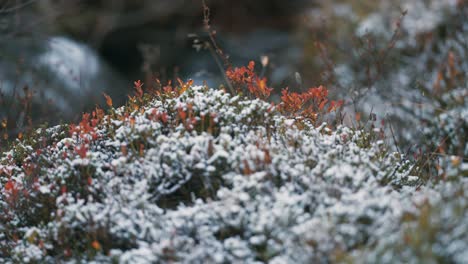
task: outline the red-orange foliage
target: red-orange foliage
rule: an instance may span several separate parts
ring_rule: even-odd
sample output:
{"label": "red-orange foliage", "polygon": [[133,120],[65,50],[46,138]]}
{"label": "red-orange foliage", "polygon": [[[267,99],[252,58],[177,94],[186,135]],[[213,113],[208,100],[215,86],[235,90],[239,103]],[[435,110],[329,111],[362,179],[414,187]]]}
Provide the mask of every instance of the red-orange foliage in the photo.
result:
{"label": "red-orange foliage", "polygon": [[8,180],[4,187],[7,192],[12,192],[16,189],[16,185],[12,180]]}
{"label": "red-orange foliage", "polygon": [[114,106],[113,105],[113,102],[111,97],[105,93],[103,93],[104,98],[105,96],[107,106],[110,107]]}
{"label": "red-orange foliage", "polygon": [[165,124],[168,122],[168,118],[169,118],[167,113],[165,112],[159,112],[155,107],[151,112],[149,116],[148,116],[150,120],[156,121],[160,121]]}
{"label": "red-orange foliage", "polygon": [[191,104],[187,104],[187,110],[181,107],[178,108],[178,116],[180,121],[188,131],[189,131],[193,130],[194,126],[198,123],[198,121],[195,115],[197,115],[196,114],[193,109],[193,105]]}
{"label": "red-orange foliage", "polygon": [[72,137],[75,132],[78,137],[86,142],[90,142],[91,140],[95,140],[98,138],[98,134],[96,128],[97,125],[103,120],[104,114],[101,109],[97,109],[91,113],[93,114],[88,113],[84,113],[82,117],[82,121],[77,125],[71,123],[69,132]]}
{"label": "red-orange foliage", "polygon": [[290,112],[296,112],[300,110],[303,106],[304,103],[304,99],[302,95],[298,93],[294,92],[290,92],[289,93],[288,88],[286,88],[282,90],[282,94],[281,99],[283,103],[282,108],[284,110]]}
{"label": "red-orange foliage", "polygon": [[192,81],[191,79],[185,83],[181,80],[182,79],[177,78],[178,84],[179,82],[179,88],[180,86],[178,93],[180,95],[186,91],[193,83],[193,79]]}
{"label": "red-orange foliage", "polygon": [[[335,101],[330,101],[328,98],[328,89],[323,86],[310,88],[305,92],[301,93],[293,92],[289,92],[287,88],[283,89],[281,97],[282,102],[278,107],[285,115],[300,116],[311,119],[313,122],[317,121],[318,114],[329,113],[342,107],[343,103],[343,100]],[[229,68],[226,72],[227,77],[237,89],[238,91],[246,88],[254,97],[262,99],[267,99],[273,89],[267,86],[267,79],[258,77],[254,71],[255,63],[251,60],[246,68],[245,66],[238,68]]]}
{"label": "red-orange foliage", "polygon": [[172,82],[170,79],[167,84],[167,85],[162,88],[163,89],[163,93],[167,95],[171,95],[174,91],[174,88],[172,86]]}
{"label": "red-orange foliage", "polygon": [[7,202],[10,204],[14,204],[17,199],[19,198],[20,190],[20,186],[17,185],[19,184],[10,179],[5,183],[4,188],[5,190],[8,194]]}
{"label": "red-orange foliage", "polygon": [[[287,88],[282,90],[282,94],[281,98],[282,102],[279,108],[282,112],[286,114],[290,114],[294,116],[302,116],[307,118],[311,118],[315,122],[319,113],[328,113],[336,110],[340,108],[343,104],[343,100],[335,101],[329,101],[328,96],[328,90],[324,86],[320,86],[315,88],[309,88],[306,92],[302,93],[293,92],[289,92]],[[324,107],[328,104],[328,108]]]}
{"label": "red-orange foliage", "polygon": [[144,83],[143,83],[139,80],[138,80],[134,82],[134,87],[136,91],[137,96],[140,98],[143,96],[143,90],[142,88]]}
{"label": "red-orange foliage", "polygon": [[265,99],[269,97],[271,92],[274,89],[267,87],[267,80],[265,77],[261,78],[254,72],[255,63],[252,60],[247,67],[243,66],[239,68],[233,68],[235,69],[229,68],[226,72],[226,76],[239,91],[245,86],[249,92],[253,95],[258,98]]}
{"label": "red-orange foliage", "polygon": [[[75,153],[79,155],[81,158],[85,158],[87,154],[88,150],[88,144],[92,141],[99,139],[99,135],[96,128],[99,123],[103,120],[104,114],[101,109],[97,109],[90,114],[88,113],[83,114],[81,122],[77,125],[71,123],[69,131],[71,137],[75,135],[82,141],[80,145],[74,148]],[[66,158],[66,154],[64,154],[64,158]]]}
{"label": "red-orange foliage", "polygon": [[84,144],[78,145],[80,146],[75,147],[75,151],[80,157],[80,158],[84,159],[86,157],[88,149],[87,145],[83,143]]}

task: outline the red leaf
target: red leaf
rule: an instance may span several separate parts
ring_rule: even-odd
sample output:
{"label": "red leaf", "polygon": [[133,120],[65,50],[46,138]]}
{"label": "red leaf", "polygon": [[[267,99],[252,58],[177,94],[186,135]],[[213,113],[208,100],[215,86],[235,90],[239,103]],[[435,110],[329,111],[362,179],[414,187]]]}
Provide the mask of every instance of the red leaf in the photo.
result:
{"label": "red leaf", "polygon": [[143,91],[142,87],[144,83],[143,83],[139,80],[138,80],[134,82],[134,87],[136,90],[138,97],[142,97],[143,95]]}
{"label": "red leaf", "polygon": [[329,100],[325,99],[319,104],[319,109],[322,110],[323,110],[323,109],[325,105],[328,101]]}
{"label": "red leaf", "polygon": [[167,123],[168,119],[168,116],[166,112],[164,112],[160,114],[161,121],[164,123]]}
{"label": "red leaf", "polygon": [[255,66],[255,62],[254,61],[250,61],[248,65],[248,69],[251,71],[253,71]]}
{"label": "red leaf", "polygon": [[181,119],[184,120],[185,120],[187,115],[185,111],[181,108],[178,108],[178,113]]}
{"label": "red leaf", "polygon": [[75,151],[81,158],[85,158],[87,153],[88,149],[85,144],[83,144],[77,147],[75,147]]}
{"label": "red leaf", "polygon": [[16,187],[14,182],[10,180],[8,180],[4,187],[6,191],[13,191]]}

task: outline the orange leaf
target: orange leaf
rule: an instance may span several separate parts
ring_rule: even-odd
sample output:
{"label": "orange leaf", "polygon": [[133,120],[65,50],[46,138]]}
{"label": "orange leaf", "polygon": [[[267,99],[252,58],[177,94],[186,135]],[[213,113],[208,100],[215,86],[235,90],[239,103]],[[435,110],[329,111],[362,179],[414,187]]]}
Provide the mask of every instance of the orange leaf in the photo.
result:
{"label": "orange leaf", "polygon": [[92,248],[94,248],[96,250],[100,250],[101,248],[101,247],[100,243],[96,240],[94,240],[91,244]]}
{"label": "orange leaf", "polygon": [[358,111],[355,115],[355,118],[358,123],[361,119],[361,115]]}
{"label": "orange leaf", "polygon": [[182,87],[184,85],[183,81],[179,78],[177,78],[177,82],[180,84],[178,85]]}
{"label": "orange leaf", "polygon": [[190,80],[184,84],[180,79],[177,80],[179,81],[181,88],[179,94],[180,94],[184,93],[193,83],[193,80]]}
{"label": "orange leaf", "polygon": [[325,105],[328,101],[329,100],[325,99],[319,104],[319,109],[322,110],[323,110],[323,109]]}
{"label": "orange leaf", "polygon": [[178,108],[178,113],[181,119],[184,120],[185,120],[187,115],[185,111],[181,108]]}
{"label": "orange leaf", "polygon": [[112,107],[113,104],[112,99],[110,96],[105,93],[103,93],[103,97],[104,96],[106,100],[106,105],[107,103],[108,107]]}
{"label": "orange leaf", "polygon": [[11,191],[15,189],[15,185],[13,181],[9,180],[8,180],[4,187],[6,191]]}
{"label": "orange leaf", "polygon": [[334,111],[342,107],[343,103],[343,100],[338,100],[340,101],[332,101],[331,100],[330,105],[327,111],[329,112]]}

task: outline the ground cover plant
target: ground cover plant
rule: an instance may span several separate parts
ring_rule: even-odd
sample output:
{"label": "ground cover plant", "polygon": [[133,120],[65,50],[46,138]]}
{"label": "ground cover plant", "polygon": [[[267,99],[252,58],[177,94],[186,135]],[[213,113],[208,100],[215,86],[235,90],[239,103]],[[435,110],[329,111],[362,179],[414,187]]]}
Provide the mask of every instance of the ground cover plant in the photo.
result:
{"label": "ground cover plant", "polygon": [[[125,105],[117,106],[110,95],[103,94],[107,106],[83,114],[80,122],[35,128],[9,141],[0,158],[0,262],[11,263],[355,263],[466,263],[468,259],[468,207],[467,113],[466,94],[468,82],[466,67],[466,22],[458,16],[468,9],[462,1],[447,4],[434,0],[428,8],[444,14],[431,28],[423,27],[424,34],[404,27],[389,31],[392,48],[385,47],[386,56],[370,44],[362,53],[380,54],[368,60],[389,56],[393,53],[406,55],[421,69],[409,63],[360,62],[350,61],[338,67],[348,69],[342,75],[329,64],[336,80],[308,88],[295,89],[283,88],[276,94],[254,61],[236,67],[225,62],[223,76],[226,83],[217,88],[177,79],[164,84],[157,80],[136,81]],[[392,90],[405,99],[424,91],[420,109],[403,100],[391,118],[365,108],[366,104],[391,100]],[[205,16],[205,27],[210,33],[211,49],[224,60],[224,53],[217,47],[208,20]],[[382,74],[368,83],[372,63],[382,63]],[[363,98],[356,98],[338,89],[347,85]],[[429,76],[413,87],[405,77],[418,80],[424,71]],[[441,37],[437,31],[450,25],[456,29]],[[393,32],[404,34],[393,40]],[[395,115],[403,110],[406,115]]]}
{"label": "ground cover plant", "polygon": [[[84,115],[81,123],[37,130],[23,140],[18,140],[1,159],[2,186],[1,194],[2,224],[1,251],[3,260],[13,262],[92,261],[136,263],[192,261],[233,262],[237,261],[282,263],[289,262],[374,260],[380,256],[393,256],[400,244],[405,250],[404,260],[436,257],[442,260],[464,260],[466,241],[464,234],[464,181],[462,176],[467,170],[465,161],[452,160],[451,181],[432,187],[428,180],[416,174],[418,165],[406,159],[402,153],[392,152],[380,129],[356,130],[340,125],[333,129],[317,121],[333,115],[340,103],[327,100],[325,87],[313,88],[302,94],[283,91],[282,103],[276,104],[181,82],[176,88],[169,85],[150,93],[143,93],[143,84],[138,81],[135,85],[136,92],[125,107],[113,108],[111,97],[107,97],[108,111],[100,109]],[[247,88],[246,92],[254,90],[252,96],[265,90],[261,85]],[[453,240],[442,239],[448,233],[453,232]],[[394,241],[380,239],[390,234]],[[237,68],[233,73],[242,73],[245,69]],[[425,249],[438,246],[440,251]]]}

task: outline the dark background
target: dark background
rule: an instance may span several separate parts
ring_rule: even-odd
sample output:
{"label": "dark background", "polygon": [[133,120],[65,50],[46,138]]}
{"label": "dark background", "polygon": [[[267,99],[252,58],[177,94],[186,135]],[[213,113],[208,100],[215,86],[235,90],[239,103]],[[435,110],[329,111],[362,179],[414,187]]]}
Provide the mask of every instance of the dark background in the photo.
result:
{"label": "dark background", "polygon": [[[140,79],[150,86],[156,77],[164,83],[179,77],[183,79],[193,78],[198,85],[205,81],[215,88],[223,82],[223,70],[216,62],[215,55],[207,49],[197,49],[194,44],[209,42],[209,36],[204,27],[203,1],[199,0],[4,0],[0,2],[0,76],[2,83],[1,119],[7,119],[10,127],[26,126],[25,115],[32,115],[33,123],[66,121],[76,119],[82,111],[88,110],[96,104],[103,104],[102,91],[110,94],[116,104],[122,104],[132,88],[133,81]],[[317,1],[297,0],[286,1],[272,0],[248,1],[219,1],[205,1],[210,11],[210,25],[219,46],[229,58],[229,63],[234,66],[246,65],[250,60],[259,61],[261,56],[269,56],[269,65],[263,71],[273,86],[299,88],[294,73],[305,69],[304,53],[309,51],[308,40],[316,34],[310,34],[310,9],[323,7]],[[61,49],[60,60],[46,67],[37,61],[48,49]],[[91,66],[74,55],[81,50],[84,58],[99,60],[101,71],[97,74],[84,74]],[[21,101],[28,97],[29,92],[34,101],[25,110]],[[69,72],[70,76],[56,76],[59,70]],[[75,87],[66,87],[73,81],[77,82]]]}

